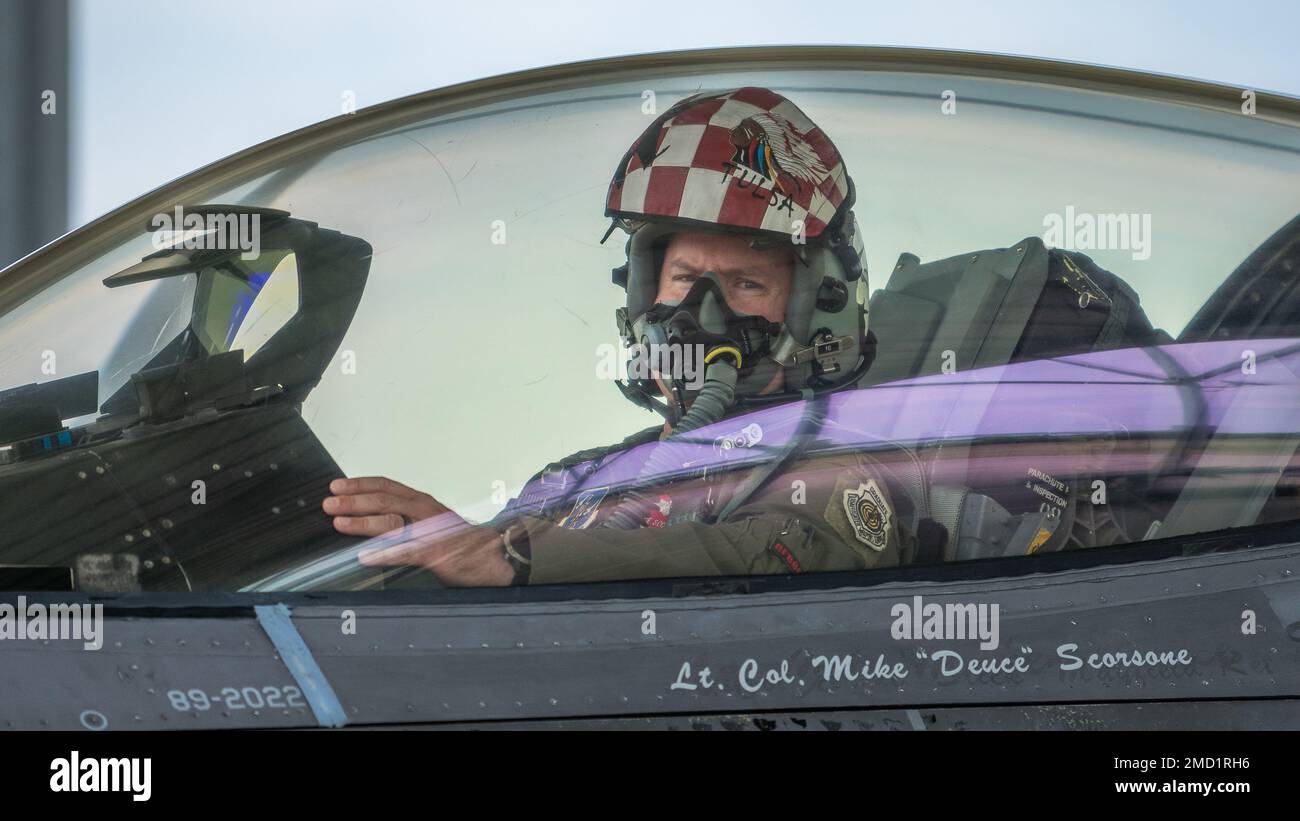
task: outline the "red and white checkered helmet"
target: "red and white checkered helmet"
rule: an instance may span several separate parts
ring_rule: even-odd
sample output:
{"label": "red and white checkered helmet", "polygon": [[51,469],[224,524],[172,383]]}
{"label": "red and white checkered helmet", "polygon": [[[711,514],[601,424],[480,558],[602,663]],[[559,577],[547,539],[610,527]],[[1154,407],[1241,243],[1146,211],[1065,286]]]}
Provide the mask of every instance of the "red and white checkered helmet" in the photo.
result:
{"label": "red and white checkered helmet", "polygon": [[847,211],[852,205],[851,183],[838,150],[820,129],[792,102],[767,89],[747,87],[731,91],[694,95],[672,106],[638,138],[626,155],[609,188],[606,215],[633,220],[664,220],[789,236],[801,231],[809,241],[818,238],[842,211]]}
{"label": "red and white checkered helmet", "polygon": [[850,384],[863,374],[873,355],[866,324],[866,270],[861,239],[851,211],[856,192],[838,150],[822,130],[791,101],[766,88],[749,87],[696,94],[673,105],[648,127],[625,154],[609,186],[605,213],[629,234],[627,264],[614,270],[614,281],[627,290],[627,306],[617,319],[624,337],[635,344],[634,326],[654,302],[663,248],[672,232],[704,230],[755,236],[755,243],[792,242],[796,255],[796,268],[783,330],[765,367],[738,384],[738,393],[768,384],[776,368],[784,368],[786,392]]}

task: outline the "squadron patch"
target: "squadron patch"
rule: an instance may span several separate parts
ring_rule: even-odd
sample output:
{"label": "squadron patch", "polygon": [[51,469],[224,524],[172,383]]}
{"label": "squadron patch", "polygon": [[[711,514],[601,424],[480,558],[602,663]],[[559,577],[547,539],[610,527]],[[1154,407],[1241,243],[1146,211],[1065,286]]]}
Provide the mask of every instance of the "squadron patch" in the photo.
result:
{"label": "squadron patch", "polygon": [[609,492],[608,486],[584,491],[579,494],[570,511],[559,523],[560,527],[571,529],[583,529],[589,526],[594,519],[600,504]]}
{"label": "squadron patch", "polygon": [[668,515],[671,511],[673,502],[671,497],[667,495],[660,495],[657,502],[649,513],[644,523],[646,527],[662,528],[666,527],[668,523]]}
{"label": "squadron patch", "polygon": [[859,484],[856,489],[846,488],[843,494],[843,504],[845,513],[857,539],[878,552],[883,551],[887,543],[887,537],[892,518],[892,511],[874,480],[870,480],[864,484]]}

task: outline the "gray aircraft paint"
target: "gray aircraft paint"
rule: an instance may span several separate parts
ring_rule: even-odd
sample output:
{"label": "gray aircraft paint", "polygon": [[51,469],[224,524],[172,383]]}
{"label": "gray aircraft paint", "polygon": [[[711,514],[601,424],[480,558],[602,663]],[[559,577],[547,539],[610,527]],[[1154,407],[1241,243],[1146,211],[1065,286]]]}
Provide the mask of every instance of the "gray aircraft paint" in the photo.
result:
{"label": "gray aircraft paint", "polygon": [[[892,583],[870,587],[685,597],[509,603],[295,606],[291,618],[346,712],[348,724],[509,721],[694,714],[721,716],[794,711],[877,711],[887,708],[1243,699],[1300,696],[1300,623],[1293,622],[1300,604],[1300,545],[1293,545],[977,581]],[[250,612],[232,611],[228,595],[214,616],[204,616],[201,595],[181,614],[119,617],[107,606],[104,649],[92,654],[60,642],[0,641],[0,679],[8,696],[0,707],[0,727],[19,729],[80,729],[87,710],[101,713],[109,728],[309,727],[317,724],[306,704],[288,706],[295,680]],[[977,641],[901,641],[890,638],[890,607],[917,594],[928,602],[979,601],[1000,605],[1002,647],[980,652]],[[1057,647],[1077,643],[1079,656],[1108,651],[1186,651],[1190,664],[1063,672]],[[906,666],[906,678],[827,682],[812,659],[834,653]],[[970,659],[1024,655],[1027,672],[941,675],[933,656],[947,649]],[[217,697],[227,688],[242,695],[243,708],[213,702],[208,709],[176,709],[169,693],[199,691]],[[737,676],[752,658],[760,675],[786,661],[786,681],[748,693]],[[693,677],[707,667],[716,686],[674,690],[683,663],[690,663]],[[344,607],[356,612],[356,635],[344,635],[339,627]],[[1242,634],[1242,612],[1249,608],[1258,616],[1255,635]],[[657,613],[654,634],[640,630],[646,609]],[[904,710],[893,710],[910,728],[916,723]]]}

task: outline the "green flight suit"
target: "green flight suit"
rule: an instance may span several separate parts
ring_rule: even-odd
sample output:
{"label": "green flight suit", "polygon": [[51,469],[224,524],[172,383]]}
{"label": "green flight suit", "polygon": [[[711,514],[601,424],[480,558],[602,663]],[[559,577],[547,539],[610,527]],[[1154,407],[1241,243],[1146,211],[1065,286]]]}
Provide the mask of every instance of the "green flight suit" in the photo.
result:
{"label": "green flight suit", "polygon": [[[632,529],[601,526],[603,519],[626,500],[610,495],[593,504],[571,504],[550,518],[526,514],[515,521],[526,529],[532,560],[527,583],[536,584],[696,576],[788,574],[893,566],[910,562],[915,558],[916,540],[907,522],[901,521],[895,498],[877,465],[867,453],[852,452],[792,459],[719,522],[710,522],[708,515],[683,521],[672,513],[686,501],[692,511],[722,511],[751,468],[703,478],[692,478],[649,490],[649,514]],[[614,447],[583,452],[568,459],[588,459],[655,438],[647,430]]]}

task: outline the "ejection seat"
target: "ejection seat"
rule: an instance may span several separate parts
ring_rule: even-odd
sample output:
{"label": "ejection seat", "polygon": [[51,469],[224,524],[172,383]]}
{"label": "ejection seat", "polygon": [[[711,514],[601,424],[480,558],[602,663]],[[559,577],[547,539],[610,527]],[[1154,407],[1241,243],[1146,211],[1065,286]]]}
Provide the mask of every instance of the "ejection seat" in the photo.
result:
{"label": "ejection seat", "polygon": [[[902,253],[884,288],[870,298],[870,326],[878,341],[875,361],[858,386],[863,387],[923,376],[1004,365],[1021,361],[1116,348],[1172,343],[1167,333],[1152,328],[1132,287],[1079,253],[1047,248],[1039,238],[1028,237],[1010,247],[973,252],[924,264],[912,253]],[[970,441],[943,441],[919,454],[922,464],[932,467],[942,458],[945,472],[940,483],[928,469],[921,495],[930,520],[943,528],[938,538],[922,539],[920,561],[948,561],[1052,551],[1069,547],[1075,510],[1072,498],[1065,506],[1047,504],[1014,512],[990,496],[975,491],[967,471]],[[987,401],[991,392],[967,391],[962,401]],[[963,408],[964,413],[982,414],[982,409]]]}

